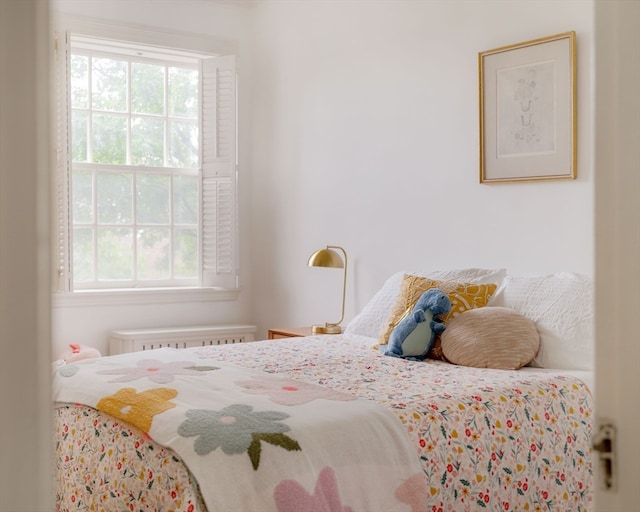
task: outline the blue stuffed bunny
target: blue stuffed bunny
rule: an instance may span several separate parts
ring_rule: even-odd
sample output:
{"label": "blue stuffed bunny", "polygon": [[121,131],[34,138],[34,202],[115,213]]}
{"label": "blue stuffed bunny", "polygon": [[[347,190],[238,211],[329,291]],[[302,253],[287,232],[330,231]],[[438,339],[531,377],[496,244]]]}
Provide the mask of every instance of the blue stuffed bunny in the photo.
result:
{"label": "blue stuffed bunny", "polygon": [[436,316],[448,313],[452,306],[448,295],[438,288],[431,288],[422,294],[410,314],[397,324],[391,333],[388,346],[385,355],[414,360],[423,360],[433,346],[436,335],[442,333],[445,329],[445,324]]}

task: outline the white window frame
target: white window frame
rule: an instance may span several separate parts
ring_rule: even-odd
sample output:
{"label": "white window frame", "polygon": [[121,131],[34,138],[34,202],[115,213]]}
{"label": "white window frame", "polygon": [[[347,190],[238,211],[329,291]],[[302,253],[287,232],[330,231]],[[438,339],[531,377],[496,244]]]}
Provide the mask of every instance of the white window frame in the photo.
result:
{"label": "white window frame", "polygon": [[[65,15],[57,21],[54,30],[56,57],[55,72],[56,96],[53,131],[56,136],[56,169],[53,206],[56,210],[52,216],[55,222],[54,231],[54,306],[81,305],[135,304],[221,300],[234,300],[238,294],[237,153],[237,76],[235,68],[235,43],[197,35],[157,30],[147,27],[128,25],[111,25]],[[217,56],[203,61],[202,71],[203,97],[201,126],[208,122],[209,128],[200,145],[201,177],[201,239],[200,286],[190,287],[73,290],[71,274],[72,248],[70,242],[70,196],[69,125],[68,84],[69,34],[87,36]]]}

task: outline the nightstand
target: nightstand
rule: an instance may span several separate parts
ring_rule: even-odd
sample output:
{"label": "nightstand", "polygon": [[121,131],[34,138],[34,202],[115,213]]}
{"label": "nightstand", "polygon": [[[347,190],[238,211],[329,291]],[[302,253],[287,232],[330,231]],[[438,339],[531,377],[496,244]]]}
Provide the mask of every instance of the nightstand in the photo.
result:
{"label": "nightstand", "polygon": [[293,327],[291,328],[273,329],[269,329],[268,334],[268,339],[277,339],[284,338],[297,337],[312,336],[312,327]]}

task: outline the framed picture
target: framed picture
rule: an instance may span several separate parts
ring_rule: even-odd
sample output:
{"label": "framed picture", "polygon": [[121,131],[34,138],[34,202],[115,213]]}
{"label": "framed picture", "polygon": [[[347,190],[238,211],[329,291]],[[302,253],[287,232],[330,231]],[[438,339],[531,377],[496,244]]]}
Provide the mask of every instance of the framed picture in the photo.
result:
{"label": "framed picture", "polygon": [[557,179],[575,179],[577,174],[576,139],[576,98],[575,31],[502,47],[479,53],[480,157],[480,183]]}

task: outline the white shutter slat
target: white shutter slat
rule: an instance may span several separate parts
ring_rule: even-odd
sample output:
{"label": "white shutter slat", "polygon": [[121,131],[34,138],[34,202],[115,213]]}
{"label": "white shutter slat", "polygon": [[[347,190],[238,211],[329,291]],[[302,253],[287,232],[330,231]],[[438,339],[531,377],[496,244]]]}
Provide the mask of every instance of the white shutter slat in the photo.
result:
{"label": "white shutter slat", "polygon": [[70,231],[69,186],[68,163],[69,120],[68,105],[68,80],[69,38],[67,32],[56,33],[55,72],[55,121],[56,155],[54,185],[55,222],[52,240],[55,245],[52,252],[54,269],[53,275],[54,281],[53,286],[54,290],[68,292],[71,288],[70,281],[71,277],[70,262]]}
{"label": "white shutter slat", "polygon": [[238,254],[236,159],[236,88],[235,59],[232,55],[204,60],[203,65],[203,103],[202,184],[202,245],[203,285],[227,288],[237,288]]}
{"label": "white shutter slat", "polygon": [[206,199],[203,206],[203,226],[214,226],[213,233],[209,233],[203,240],[203,266],[204,272],[209,272],[205,276],[211,286],[218,286],[226,288],[232,288],[236,287],[235,250],[236,237],[235,228],[234,185],[231,179],[224,177],[222,178],[204,178],[203,183],[203,194]]}

